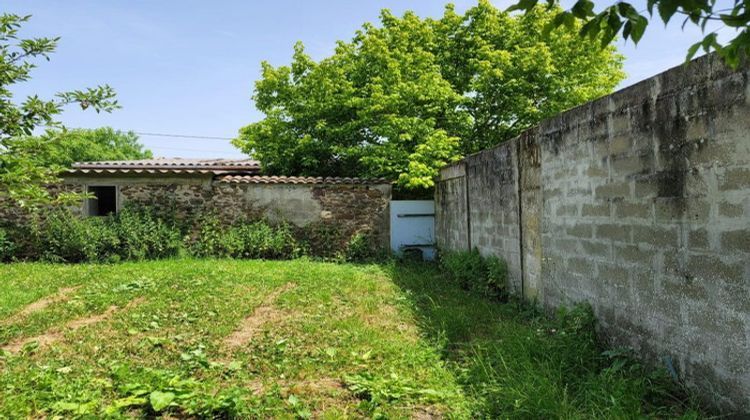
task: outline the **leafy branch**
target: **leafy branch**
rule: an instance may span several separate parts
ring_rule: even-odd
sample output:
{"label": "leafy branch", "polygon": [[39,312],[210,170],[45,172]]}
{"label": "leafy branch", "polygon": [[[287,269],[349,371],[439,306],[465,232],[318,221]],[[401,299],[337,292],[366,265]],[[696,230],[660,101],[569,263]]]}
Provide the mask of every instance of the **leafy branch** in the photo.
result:
{"label": "leafy branch", "polygon": [[42,165],[33,157],[41,152],[46,143],[37,143],[37,149],[28,150],[28,145],[13,141],[17,137],[31,135],[37,127],[63,127],[57,117],[67,105],[76,104],[85,110],[90,108],[98,112],[110,112],[120,107],[113,89],[107,85],[58,93],[54,99],[43,99],[36,95],[29,96],[19,103],[14,102],[12,86],[29,80],[38,60],[50,61],[50,55],[56,50],[60,37],[51,38],[45,37],[25,39],[19,39],[18,33],[24,23],[28,22],[32,16],[5,13],[0,16],[0,196],[7,196],[23,206],[36,207],[41,203],[51,203],[53,200],[46,189],[46,185],[57,181],[58,168]]}
{"label": "leafy branch", "polygon": [[[700,49],[706,52],[715,51],[731,68],[737,68],[741,61],[750,51],[750,33],[747,28],[750,21],[750,0],[733,0],[731,7],[718,8],[716,0],[648,0],[646,9],[638,11],[630,2],[619,1],[596,13],[593,0],[579,0],[568,10],[559,9],[559,0],[545,0],[546,8],[559,11],[545,30],[549,31],[561,26],[572,28],[577,20],[583,22],[579,32],[581,36],[592,39],[599,38],[601,47],[607,47],[619,33],[626,40],[630,40],[636,45],[641,39],[656,13],[665,25],[678,15],[684,17],[682,24],[683,29],[688,23],[698,26],[704,34],[703,38],[691,46],[687,51],[686,60],[692,59]],[[706,33],[706,25],[712,21],[721,22],[725,27],[732,28],[737,32],[736,36],[724,44],[718,41],[717,30]],[[518,10],[529,13],[539,4],[539,0],[520,0],[509,8],[508,11]]]}

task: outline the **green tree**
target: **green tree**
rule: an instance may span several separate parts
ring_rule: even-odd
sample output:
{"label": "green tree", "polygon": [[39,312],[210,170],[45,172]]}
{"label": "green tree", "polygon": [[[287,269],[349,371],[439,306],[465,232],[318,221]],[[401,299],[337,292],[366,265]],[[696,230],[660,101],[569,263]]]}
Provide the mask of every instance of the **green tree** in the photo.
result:
{"label": "green tree", "polygon": [[[29,150],[25,147],[19,147],[18,137],[31,135],[37,127],[57,127],[62,126],[56,119],[66,105],[77,104],[83,109],[109,112],[119,107],[116,100],[114,91],[106,85],[86,89],[58,93],[54,99],[44,100],[35,95],[30,96],[20,103],[14,103],[12,89],[14,85],[29,80],[36,60],[49,60],[50,54],[55,51],[59,38],[42,38],[18,39],[18,31],[31,17],[5,13],[0,16],[0,195],[8,196],[24,206],[33,207],[53,201],[44,185],[57,181],[56,173],[51,168],[40,165],[34,157],[41,150]],[[65,201],[71,197],[63,194],[56,199]]]}
{"label": "green tree", "polygon": [[[619,1],[597,12],[593,0],[577,0],[569,10],[559,9],[559,0],[543,0],[549,10],[555,11],[555,15],[548,28],[564,26],[572,29],[577,26],[577,20],[583,23],[579,30],[581,35],[590,39],[600,39],[601,45],[606,46],[619,34],[637,44],[642,37],[656,12],[664,24],[668,24],[672,19],[681,19],[683,28],[688,24],[697,25],[704,34],[703,38],[688,49],[686,60],[690,60],[702,48],[705,52],[716,51],[730,67],[737,68],[742,58],[750,54],[750,34],[748,27],[750,20],[750,0],[736,0],[720,3],[715,0],[647,0],[645,9],[641,10],[629,2]],[[706,33],[706,27],[711,21],[721,23],[723,27],[734,29],[736,36],[723,44],[718,41],[718,29]],[[521,10],[533,14],[540,0],[520,0],[507,10]]]}
{"label": "green tree", "polygon": [[34,161],[41,166],[56,169],[63,169],[68,168],[75,162],[115,160],[128,160],[153,158],[151,150],[146,150],[135,133],[118,131],[108,127],[94,129],[50,130],[40,136],[27,136],[15,138],[9,141],[14,149],[28,151]]}
{"label": "green tree", "polygon": [[234,144],[261,161],[268,174],[323,176],[357,176],[398,178],[401,185],[414,188],[431,186],[440,167],[465,155],[505,141],[546,117],[610,92],[623,78],[622,59],[612,46],[602,49],[577,36],[578,28],[560,28],[545,34],[544,28],[554,17],[556,11],[535,10],[528,14],[513,16],[499,10],[484,0],[461,15],[450,4],[441,19],[422,19],[410,12],[399,19],[386,10],[381,13],[380,26],[365,23],[350,42],[339,41],[333,55],[318,62],[309,58],[300,42],[295,47],[291,65],[275,67],[263,62],[262,78],[256,82],[254,97],[257,108],[265,114],[265,119],[242,128]]}

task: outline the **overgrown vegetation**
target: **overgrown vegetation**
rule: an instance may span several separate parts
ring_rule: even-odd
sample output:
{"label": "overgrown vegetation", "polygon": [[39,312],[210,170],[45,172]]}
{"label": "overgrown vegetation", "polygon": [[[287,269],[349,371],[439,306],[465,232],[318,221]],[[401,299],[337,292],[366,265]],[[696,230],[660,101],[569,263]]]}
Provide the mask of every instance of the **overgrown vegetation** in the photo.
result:
{"label": "overgrown vegetation", "polygon": [[507,299],[507,262],[495,256],[484,257],[475,249],[471,251],[463,251],[441,252],[439,260],[441,266],[450,277],[466,290],[475,290],[486,296],[498,299]]}
{"label": "overgrown vegetation", "polygon": [[209,215],[201,220],[199,234],[191,248],[193,254],[197,256],[210,257],[222,257],[260,259],[289,259],[301,256],[302,250],[289,225],[283,223],[273,226],[264,221],[254,221],[239,223],[232,226],[223,226],[216,216]]}
{"label": "overgrown vegetation", "polygon": [[392,267],[391,277],[406,293],[423,331],[441,352],[448,368],[453,371],[470,401],[473,418],[483,418],[700,418],[705,417],[695,398],[674,382],[666,371],[638,363],[630,352],[623,349],[606,349],[597,339],[594,327],[595,319],[589,307],[581,306],[559,312],[555,318],[549,318],[532,306],[513,300],[507,303],[495,303],[476,292],[465,292],[451,275],[440,275],[432,268],[419,263],[403,267]]}
{"label": "overgrown vegetation", "polygon": [[5,229],[0,228],[0,262],[4,262],[10,260],[15,254],[15,245],[8,235]]}
{"label": "overgrown vegetation", "polygon": [[363,233],[356,233],[348,241],[344,250],[344,260],[351,262],[369,262],[383,260],[386,256],[386,251],[376,245],[373,239],[370,235]]}
{"label": "overgrown vegetation", "polygon": [[123,260],[136,260],[157,259],[176,256],[181,248],[181,234],[177,227],[154,216],[150,211],[143,209],[125,209],[118,214],[105,217],[85,218],[76,217],[66,210],[60,209],[50,212],[47,217],[32,224],[30,228],[16,228],[14,232],[19,246],[16,256],[21,259],[40,259],[45,261],[74,263],[83,262],[115,262]]}
{"label": "overgrown vegetation", "polygon": [[66,263],[136,261],[170,258],[182,254],[188,254],[198,257],[252,259],[293,259],[304,255],[327,260],[358,262],[382,260],[388,255],[368,234],[356,233],[349,237],[335,225],[317,225],[302,229],[296,228],[286,223],[271,223],[265,220],[246,220],[227,225],[210,213],[196,222],[180,223],[172,216],[161,214],[146,208],[132,207],[110,216],[82,218],[64,209],[53,210],[44,218],[36,217],[31,224],[14,226],[7,230],[0,230],[0,261],[16,260],[37,260]]}
{"label": "overgrown vegetation", "polygon": [[[291,261],[179,260],[111,265],[8,264],[0,266],[0,324],[0,417],[48,417],[81,418],[139,416],[147,417],[256,418],[358,417],[395,418],[427,416],[459,418],[582,418],[697,417],[704,413],[666,375],[636,363],[624,351],[606,351],[597,343],[590,310],[581,306],[550,320],[525,304],[492,302],[479,293],[464,290],[450,277],[428,264],[355,265],[314,262],[304,259]],[[24,312],[34,302],[36,310]]]}

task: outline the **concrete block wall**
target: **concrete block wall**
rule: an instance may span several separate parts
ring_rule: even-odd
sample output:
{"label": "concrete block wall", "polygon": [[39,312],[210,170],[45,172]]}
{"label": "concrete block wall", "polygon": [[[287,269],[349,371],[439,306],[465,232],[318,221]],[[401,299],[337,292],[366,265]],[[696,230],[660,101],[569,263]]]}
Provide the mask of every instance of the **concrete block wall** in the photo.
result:
{"label": "concrete block wall", "polygon": [[450,215],[450,217],[436,217],[435,224],[435,238],[439,249],[466,250],[470,249],[469,240],[465,169],[465,165],[461,164],[441,169],[441,180],[436,191],[436,210]]}
{"label": "concrete block wall", "polygon": [[513,163],[518,161],[518,148],[516,143],[508,143],[485,152],[476,154],[466,158],[466,176],[469,201],[469,212],[471,248],[477,248],[482,255],[502,255],[508,264],[509,272],[509,289],[516,294],[522,291],[521,256],[519,246],[520,237],[518,192],[519,184],[518,166]]}
{"label": "concrete block wall", "polygon": [[[479,162],[493,170],[466,171],[466,185],[499,185],[505,173],[520,174],[519,189],[502,191],[496,187],[477,197],[469,187],[468,209],[478,205],[483,215],[471,219],[472,245],[505,243],[519,251],[523,294],[550,308],[586,301],[592,305],[600,323],[602,335],[614,345],[629,345],[649,361],[671,364],[681,377],[697,388],[708,401],[723,409],[750,412],[750,87],[748,66],[736,71],[728,70],[715,56],[707,56],[550,119],[512,141],[470,157],[461,163]],[[520,200],[521,205],[517,233],[508,227],[506,203]],[[437,223],[448,226],[455,215],[441,203],[452,198],[438,196]],[[485,247],[483,251],[515,259],[513,252],[502,247]],[[516,150],[520,159],[503,159],[503,150]]]}

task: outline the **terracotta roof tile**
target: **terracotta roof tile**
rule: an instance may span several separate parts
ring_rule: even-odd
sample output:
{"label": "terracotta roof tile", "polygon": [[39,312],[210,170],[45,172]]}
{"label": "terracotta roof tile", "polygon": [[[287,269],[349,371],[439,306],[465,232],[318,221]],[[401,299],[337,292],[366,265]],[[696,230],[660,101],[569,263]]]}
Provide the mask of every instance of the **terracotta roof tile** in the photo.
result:
{"label": "terracotta roof tile", "polygon": [[72,169],[68,170],[66,174],[120,174],[124,173],[147,174],[212,174],[216,175],[233,173],[250,174],[257,174],[260,170],[259,162],[254,160],[206,159],[157,158],[155,159],[113,161],[77,162],[72,165]]}
{"label": "terracotta roof tile", "polygon": [[365,185],[390,184],[391,182],[383,178],[369,179],[365,178],[335,177],[298,177],[276,176],[228,175],[217,177],[218,182],[224,183],[263,184],[354,184]]}

